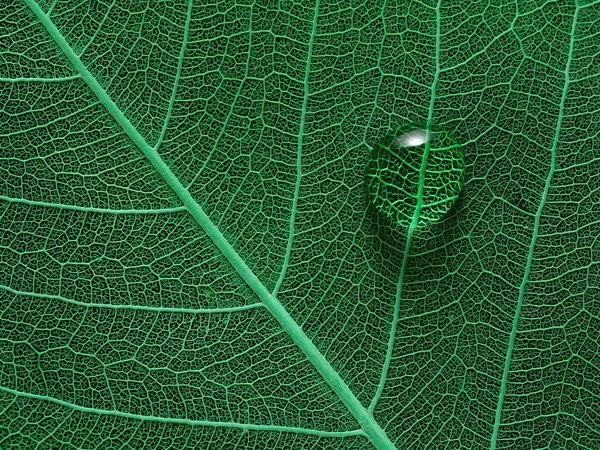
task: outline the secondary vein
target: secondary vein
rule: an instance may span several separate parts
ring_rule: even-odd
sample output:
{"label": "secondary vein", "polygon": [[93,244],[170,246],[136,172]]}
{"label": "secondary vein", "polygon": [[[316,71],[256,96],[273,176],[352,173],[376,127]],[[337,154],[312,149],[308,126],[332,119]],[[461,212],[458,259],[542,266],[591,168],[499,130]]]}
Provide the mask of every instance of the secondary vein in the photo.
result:
{"label": "secondary vein", "polygon": [[440,59],[441,23],[441,0],[438,0],[435,10],[436,20],[435,61],[435,73],[431,88],[431,93],[429,109],[428,111],[426,144],[423,157],[419,171],[419,181],[417,195],[417,204],[411,222],[407,231],[407,236],[397,288],[393,316],[385,359],[378,387],[369,407],[369,413],[373,413],[382,395],[388,375],[393,355],[395,340],[399,318],[400,305],[402,293],[414,232],[417,226],[422,206],[422,201],[426,168],[428,156],[430,151],[431,131],[430,126],[432,122],[437,88],[441,70]]}
{"label": "secondary vein", "polygon": [[18,296],[30,297],[43,299],[54,300],[72,304],[78,306],[89,308],[113,310],[128,310],[149,312],[162,313],[199,314],[212,314],[241,312],[264,307],[263,303],[256,303],[234,307],[206,308],[191,308],[169,307],[157,307],[140,305],[126,304],[92,303],[84,302],[64,297],[64,296],[49,294],[43,294],[32,292],[27,292],[14,289],[0,284],[0,289]]}
{"label": "secondary vein", "polygon": [[35,77],[20,77],[12,78],[0,77],[0,82],[3,83],[58,83],[67,82],[79,79],[80,75],[79,74],[75,75],[62,77],[49,78]]}
{"label": "secondary vein", "polygon": [[322,437],[339,438],[357,436],[366,436],[363,430],[354,430],[338,432],[332,431],[324,431],[299,427],[268,425],[259,425],[242,423],[187,419],[145,415],[81,406],[49,396],[23,392],[0,386],[0,391],[8,393],[18,397],[28,398],[50,402],[76,411],[107,416],[113,416],[140,421],[173,424],[178,424],[192,426],[201,426],[219,428],[233,428],[245,430],[297,433]]}
{"label": "secondary vein", "polygon": [[276,296],[282,284],[289,265],[293,243],[295,235],[295,222],[299,197],[302,175],[302,157],[303,139],[305,132],[305,124],[309,94],[309,81],[311,66],[314,41],[315,41],[320,0],[316,0],[315,11],[309,43],[307,59],[304,80],[304,94],[298,136],[297,154],[296,163],[296,181],[292,206],[289,231],[285,254],[281,272],[279,278],[273,291],[273,295]]}
{"label": "secondary vein", "polygon": [[579,6],[576,0],[576,6],[571,31],[569,53],[565,68],[565,78],[553,142],[551,150],[551,159],[550,168],[545,183],[543,194],[535,216],[534,227],[526,264],[524,275],[519,290],[519,294],[508,345],[503,372],[499,397],[496,410],[494,426],[491,441],[491,450],[496,450],[501,422],[503,406],[508,384],[508,378],[521,311],[525,292],[532,263],[535,247],[539,232],[539,227],[543,209],[546,203],[556,165],[556,151],[559,140],[562,122],[564,115],[564,109],[570,81],[569,75],[573,54],[577,21],[579,10]]}
{"label": "secondary vein", "polygon": [[227,115],[225,119],[210,151],[205,158],[201,168],[197,172],[186,188],[190,190],[204,171],[212,159],[225,132],[230,121],[238,101],[242,94],[242,90],[245,83],[248,78],[251,59],[252,45],[252,37],[253,33],[252,22],[254,3],[250,7],[249,17],[248,40],[248,46],[245,70],[244,74],[240,82],[235,95],[232,101]]}
{"label": "secondary vein", "polygon": [[154,148],[156,152],[160,147],[164,139],[171,117],[180,80],[183,63],[189,37],[189,29],[191,21],[193,1],[189,0],[182,44],[178,61],[174,84],[172,90],[167,113],[164,122],[160,135]]}
{"label": "secondary vein", "polygon": [[169,214],[184,211],[186,210],[185,206],[159,209],[112,209],[108,208],[86,207],[55,203],[36,201],[25,199],[14,198],[0,195],[0,200],[12,203],[16,203],[34,206],[84,212],[105,214],[122,215],[148,215]]}

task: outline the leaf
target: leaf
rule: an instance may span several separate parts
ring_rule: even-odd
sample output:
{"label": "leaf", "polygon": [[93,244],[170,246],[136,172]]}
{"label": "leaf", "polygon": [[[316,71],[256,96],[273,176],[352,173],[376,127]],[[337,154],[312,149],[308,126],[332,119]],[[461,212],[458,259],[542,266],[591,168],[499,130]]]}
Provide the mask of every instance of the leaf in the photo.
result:
{"label": "leaf", "polygon": [[[2,3],[0,37],[0,448],[188,449],[197,448],[355,449],[492,448],[599,448],[600,441],[599,394],[600,390],[598,196],[597,130],[600,4],[592,2],[327,2],[180,1],[122,2],[9,0]],[[393,228],[369,208],[362,182],[370,148],[388,131],[416,119],[439,124],[455,136],[465,154],[464,186],[453,208],[438,222],[418,232]]]}

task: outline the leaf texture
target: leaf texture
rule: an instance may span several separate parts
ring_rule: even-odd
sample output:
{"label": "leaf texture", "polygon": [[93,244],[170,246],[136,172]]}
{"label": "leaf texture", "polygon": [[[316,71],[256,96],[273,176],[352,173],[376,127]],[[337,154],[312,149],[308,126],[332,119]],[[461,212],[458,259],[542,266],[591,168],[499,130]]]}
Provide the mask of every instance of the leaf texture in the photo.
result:
{"label": "leaf texture", "polygon": [[[600,315],[598,147],[600,3],[591,1],[328,1],[126,1],[6,0],[0,10],[0,448],[31,449],[431,449],[591,449],[600,447]],[[391,129],[418,120],[441,124],[455,136],[465,157],[464,186],[454,206],[441,221],[423,230],[393,228],[369,206],[362,183],[370,148]]]}

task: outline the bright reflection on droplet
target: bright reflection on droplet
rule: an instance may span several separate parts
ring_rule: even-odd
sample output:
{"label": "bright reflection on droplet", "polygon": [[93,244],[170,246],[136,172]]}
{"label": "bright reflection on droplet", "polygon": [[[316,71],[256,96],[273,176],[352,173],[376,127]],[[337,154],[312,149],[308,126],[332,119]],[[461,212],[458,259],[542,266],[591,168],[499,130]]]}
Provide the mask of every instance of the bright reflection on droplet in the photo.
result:
{"label": "bright reflection on droplet", "polygon": [[427,131],[423,129],[415,129],[417,130],[412,130],[405,133],[400,136],[395,140],[394,144],[398,146],[411,147],[415,147],[426,143]]}

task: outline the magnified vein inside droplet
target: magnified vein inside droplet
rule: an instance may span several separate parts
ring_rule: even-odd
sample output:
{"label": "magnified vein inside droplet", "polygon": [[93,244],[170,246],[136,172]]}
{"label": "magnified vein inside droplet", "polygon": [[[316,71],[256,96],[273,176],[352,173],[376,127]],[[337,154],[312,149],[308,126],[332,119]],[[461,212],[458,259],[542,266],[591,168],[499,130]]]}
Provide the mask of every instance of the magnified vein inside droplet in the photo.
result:
{"label": "magnified vein inside droplet", "polygon": [[[426,124],[409,124],[398,128],[378,142],[370,153],[365,172],[365,184],[370,203],[381,213],[391,219],[393,223],[405,227],[409,226],[419,205],[420,207],[417,227],[425,227],[440,220],[452,206],[461,189],[464,160],[462,150],[456,141],[445,131],[437,126],[431,126],[429,131]],[[422,188],[418,189],[421,182]]]}

